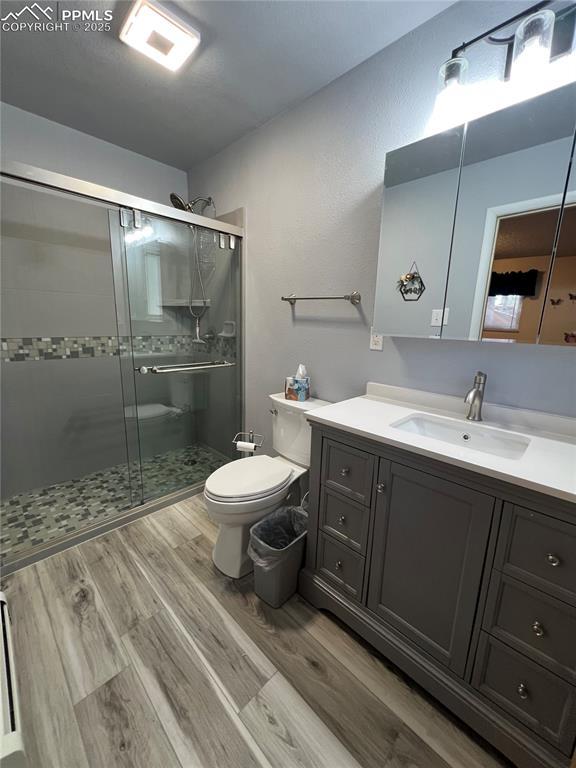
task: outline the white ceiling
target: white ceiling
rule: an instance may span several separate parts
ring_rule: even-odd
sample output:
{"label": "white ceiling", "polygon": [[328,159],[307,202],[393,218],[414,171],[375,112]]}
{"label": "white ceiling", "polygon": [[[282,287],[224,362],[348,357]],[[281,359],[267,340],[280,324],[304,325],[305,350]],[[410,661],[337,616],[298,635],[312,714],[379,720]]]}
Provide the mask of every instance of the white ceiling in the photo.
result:
{"label": "white ceiling", "polygon": [[[171,73],[120,42],[117,34],[131,4],[127,1],[93,0],[83,3],[59,2],[60,8],[81,6],[113,10],[112,30],[107,33],[90,32],[30,33],[2,32],[2,100],[55,121],[185,170],[211,155],[275,115],[291,107],[452,4],[453,0],[307,0],[211,0],[207,1],[181,0],[176,3],[180,14],[185,13],[202,35],[202,45],[180,73]],[[10,2],[10,10],[17,10],[24,3]]]}

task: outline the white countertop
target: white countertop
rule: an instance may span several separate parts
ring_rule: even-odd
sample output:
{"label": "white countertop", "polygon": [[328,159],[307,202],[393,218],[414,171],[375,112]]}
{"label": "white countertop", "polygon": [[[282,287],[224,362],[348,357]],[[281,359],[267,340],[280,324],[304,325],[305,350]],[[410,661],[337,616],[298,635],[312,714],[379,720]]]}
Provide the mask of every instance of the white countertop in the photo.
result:
{"label": "white countertop", "polygon": [[576,502],[576,419],[484,403],[482,427],[501,429],[530,438],[530,443],[523,456],[517,459],[504,458],[396,428],[392,424],[415,413],[436,414],[461,422],[464,430],[471,424],[465,418],[466,407],[461,398],[378,384],[368,383],[366,395],[322,407],[307,414],[308,420],[346,431],[352,434],[406,450],[572,502]]}

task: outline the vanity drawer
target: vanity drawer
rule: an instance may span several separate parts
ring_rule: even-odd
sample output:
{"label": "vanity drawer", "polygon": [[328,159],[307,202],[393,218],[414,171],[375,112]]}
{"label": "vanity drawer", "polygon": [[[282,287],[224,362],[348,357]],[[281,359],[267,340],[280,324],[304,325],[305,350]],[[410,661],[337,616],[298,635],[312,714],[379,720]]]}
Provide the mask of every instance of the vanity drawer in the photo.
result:
{"label": "vanity drawer", "polygon": [[365,452],[331,440],[325,440],[324,447],[325,460],[323,470],[324,483],[329,487],[365,505],[370,505],[374,457]]}
{"label": "vanity drawer", "polygon": [[566,754],[570,754],[576,733],[576,688],[560,678],[489,635],[482,632],[472,680],[473,686],[489,699]]}
{"label": "vanity drawer", "polygon": [[576,685],[576,608],[553,597],[504,574],[493,571],[483,623],[484,629],[557,674]]}
{"label": "vanity drawer", "polygon": [[345,498],[327,488],[323,488],[321,496],[320,509],[320,526],[325,532],[363,554],[366,554],[370,513],[368,508]]}
{"label": "vanity drawer", "polygon": [[361,596],[365,561],[362,556],[352,551],[345,545],[324,534],[320,534],[318,544],[318,569],[322,575],[337,585],[340,589],[360,601]]}
{"label": "vanity drawer", "polygon": [[499,569],[560,599],[576,606],[576,525],[560,521],[519,506],[506,504],[504,509],[503,524],[496,556],[496,565]]}

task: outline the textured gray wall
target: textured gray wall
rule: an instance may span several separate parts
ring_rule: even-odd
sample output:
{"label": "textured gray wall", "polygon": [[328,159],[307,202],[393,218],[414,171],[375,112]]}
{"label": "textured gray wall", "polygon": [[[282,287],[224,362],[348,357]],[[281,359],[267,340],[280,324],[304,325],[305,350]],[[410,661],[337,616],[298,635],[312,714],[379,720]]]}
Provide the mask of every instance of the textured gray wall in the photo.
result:
{"label": "textured gray wall", "polygon": [[[457,4],[308,99],[189,172],[190,194],[208,193],[214,196],[221,212],[245,206],[247,219],[246,290],[246,425],[271,437],[267,393],[281,391],[285,374],[293,373],[299,361],[307,363],[316,395],[335,401],[362,393],[368,380],[463,395],[477,367],[488,372],[487,398],[492,402],[575,415],[576,362],[573,349],[483,344],[475,342],[387,339],[383,352],[369,352],[369,329],[372,319],[381,211],[383,166],[385,151],[422,138],[434,103],[438,67],[456,44],[515,14],[523,5],[517,2],[469,2]],[[360,289],[363,299],[360,312],[345,303],[301,303],[293,311],[279,297],[289,292],[340,294],[352,289]]]}
{"label": "textured gray wall", "polygon": [[5,103],[0,103],[1,133],[2,143],[1,162],[16,161],[85,180],[169,205],[169,193],[173,191],[183,196],[187,194],[186,174],[182,171],[112,144]]}

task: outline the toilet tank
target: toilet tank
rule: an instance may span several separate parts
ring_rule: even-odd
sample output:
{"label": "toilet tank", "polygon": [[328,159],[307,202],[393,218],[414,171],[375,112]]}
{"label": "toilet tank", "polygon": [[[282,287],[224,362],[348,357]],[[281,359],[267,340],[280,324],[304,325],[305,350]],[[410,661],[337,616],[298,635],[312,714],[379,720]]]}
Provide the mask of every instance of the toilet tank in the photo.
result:
{"label": "toilet tank", "polygon": [[273,448],[281,456],[302,466],[308,467],[310,463],[311,437],[311,429],[306,419],[306,414],[312,410],[331,404],[327,401],[314,398],[303,401],[286,400],[283,393],[270,395],[273,423]]}

